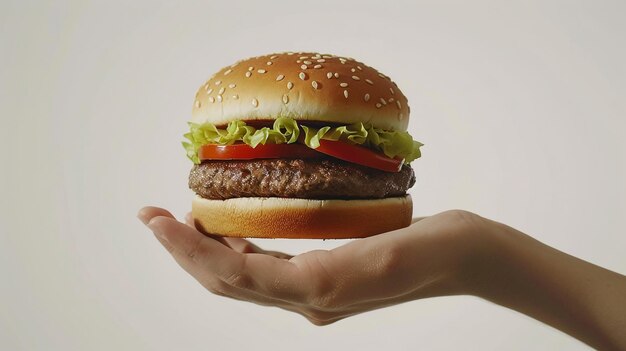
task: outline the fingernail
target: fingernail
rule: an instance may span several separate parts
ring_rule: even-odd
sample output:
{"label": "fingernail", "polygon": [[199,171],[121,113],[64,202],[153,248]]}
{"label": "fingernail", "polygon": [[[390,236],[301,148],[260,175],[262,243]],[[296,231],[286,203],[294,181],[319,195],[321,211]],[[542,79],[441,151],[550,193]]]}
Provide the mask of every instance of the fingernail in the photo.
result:
{"label": "fingernail", "polygon": [[149,220],[145,214],[144,214],[142,210],[140,210],[137,215],[137,217],[144,225],[148,225]]}
{"label": "fingernail", "polygon": [[153,219],[149,221],[146,225],[152,230],[155,235],[156,236],[161,239],[167,241],[167,239],[166,239],[163,231],[161,226],[157,225]]}

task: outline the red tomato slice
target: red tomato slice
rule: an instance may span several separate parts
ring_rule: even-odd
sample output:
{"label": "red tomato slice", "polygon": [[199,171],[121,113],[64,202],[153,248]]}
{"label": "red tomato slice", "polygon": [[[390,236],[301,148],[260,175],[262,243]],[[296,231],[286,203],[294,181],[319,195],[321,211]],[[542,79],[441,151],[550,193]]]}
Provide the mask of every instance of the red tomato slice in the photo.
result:
{"label": "red tomato slice", "polygon": [[389,172],[399,172],[402,166],[403,160],[390,158],[382,154],[361,146],[349,144],[341,141],[320,140],[320,145],[317,149],[312,149],[302,144],[274,144],[258,145],[254,148],[246,144],[218,145],[214,144],[202,145],[197,153],[200,160],[243,160],[260,159],[283,158],[287,159],[302,158],[318,158],[325,154],[345,161]]}
{"label": "red tomato slice", "polygon": [[254,148],[246,144],[241,144],[223,145],[209,144],[201,146],[198,152],[198,156],[200,160],[245,160],[256,159],[279,158],[291,159],[298,158],[318,158],[322,156],[313,149],[301,144],[259,144]]}
{"label": "red tomato slice", "polygon": [[346,161],[377,169],[389,172],[399,172],[403,164],[403,160],[391,158],[362,146],[354,145],[339,141],[322,140],[321,139],[319,147],[314,150],[334,157]]}

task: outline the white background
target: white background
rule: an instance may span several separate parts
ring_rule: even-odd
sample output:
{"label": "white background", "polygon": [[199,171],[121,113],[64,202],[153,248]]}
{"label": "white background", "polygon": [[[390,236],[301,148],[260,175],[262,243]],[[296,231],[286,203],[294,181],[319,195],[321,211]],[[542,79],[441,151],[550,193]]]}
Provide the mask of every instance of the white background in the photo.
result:
{"label": "white background", "polygon": [[[267,0],[240,2],[55,2],[3,1],[0,5],[0,156],[0,349],[7,350],[219,350],[268,349],[329,350],[349,348],[362,350],[403,349],[456,350],[587,349],[582,343],[529,318],[473,297],[451,297],[417,301],[360,315],[326,327],[315,327],[296,314],[210,295],[178,266],[134,215],[142,205],[163,205],[181,217],[189,208],[192,195],[185,180],[191,166],[180,145],[196,89],[216,70],[241,58],[278,51],[308,50],[352,56],[391,76],[408,97],[412,107],[410,133],[427,145],[414,165],[419,181],[411,191],[417,216],[460,207],[507,223],[559,249],[618,272],[626,273],[626,148],[623,141],[626,128],[626,26],[624,1],[420,1],[404,2],[328,1],[304,2]],[[296,253],[318,248],[332,248],[341,241],[257,241],[261,246]]]}

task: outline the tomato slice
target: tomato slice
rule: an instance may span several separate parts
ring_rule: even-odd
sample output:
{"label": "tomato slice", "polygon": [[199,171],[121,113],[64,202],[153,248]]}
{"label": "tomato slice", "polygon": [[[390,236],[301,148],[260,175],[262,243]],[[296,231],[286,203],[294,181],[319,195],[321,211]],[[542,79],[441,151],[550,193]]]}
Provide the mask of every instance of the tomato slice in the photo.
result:
{"label": "tomato slice", "polygon": [[219,145],[213,144],[202,145],[197,153],[200,160],[241,160],[262,159],[281,158],[288,159],[301,158],[305,159],[312,158],[320,158],[324,154],[349,162],[388,172],[399,172],[404,160],[391,158],[362,146],[354,145],[340,141],[320,140],[320,145],[317,149],[312,149],[302,144],[272,144],[258,145],[254,148],[246,144]]}
{"label": "tomato slice", "polygon": [[245,160],[256,159],[279,158],[291,159],[298,158],[317,158],[321,157],[320,153],[302,144],[259,144],[254,148],[246,144],[242,144],[223,145],[209,144],[201,146],[198,152],[198,156],[200,160]]}
{"label": "tomato slice", "polygon": [[383,154],[374,151],[362,146],[349,144],[341,141],[335,141],[325,140],[321,139],[319,147],[314,150],[334,157],[346,161],[377,169],[389,172],[399,172],[403,163],[402,159],[389,158]]}

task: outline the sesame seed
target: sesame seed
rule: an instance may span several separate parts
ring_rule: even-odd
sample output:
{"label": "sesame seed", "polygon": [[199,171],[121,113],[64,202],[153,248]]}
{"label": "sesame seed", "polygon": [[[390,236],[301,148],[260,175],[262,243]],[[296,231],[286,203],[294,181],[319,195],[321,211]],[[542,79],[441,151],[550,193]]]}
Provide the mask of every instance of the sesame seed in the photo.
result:
{"label": "sesame seed", "polygon": [[292,82],[288,82],[287,84],[287,88],[290,90],[293,88],[294,84]]}
{"label": "sesame seed", "polygon": [[304,64],[299,67],[304,70],[305,70],[309,67],[308,66]]}
{"label": "sesame seed", "polygon": [[401,120],[403,119],[403,113],[399,113],[398,115],[398,119]]}
{"label": "sesame seed", "polygon": [[322,65],[318,64],[316,65],[312,68],[317,69],[322,68]]}
{"label": "sesame seed", "polygon": [[358,80],[357,81],[361,79],[357,76],[352,76],[353,81],[354,80]]}
{"label": "sesame seed", "polygon": [[207,90],[207,94],[211,94],[213,90],[212,88],[211,88]]}
{"label": "sesame seed", "polygon": [[308,56],[302,56],[298,58],[301,60],[308,59]]}
{"label": "sesame seed", "polygon": [[227,75],[231,73],[232,71],[232,69],[229,69],[225,71],[224,74],[225,75]]}
{"label": "sesame seed", "polygon": [[318,59],[317,62],[319,63],[323,63],[327,61],[324,59]]}
{"label": "sesame seed", "polygon": [[307,65],[311,65],[313,63],[310,61],[306,60],[302,62]]}
{"label": "sesame seed", "polygon": [[388,103],[389,101],[390,103],[394,101],[394,99],[395,98],[391,97],[388,99]]}
{"label": "sesame seed", "polygon": [[291,56],[294,55],[294,52],[287,52],[287,55]]}
{"label": "sesame seed", "polygon": [[268,66],[273,64],[271,63],[273,62],[269,61],[265,63],[267,64],[265,65],[269,65]]}
{"label": "sesame seed", "polygon": [[236,100],[239,99],[239,96],[236,94],[231,97]]}
{"label": "sesame seed", "polygon": [[261,74],[267,73],[266,72],[266,70],[264,69],[260,69],[256,71]]}
{"label": "sesame seed", "polygon": [[282,96],[282,100],[284,104],[287,104],[289,101],[289,99],[287,95],[286,94]]}
{"label": "sesame seed", "polygon": [[347,99],[349,95],[347,90],[344,90],[343,93],[345,98]]}
{"label": "sesame seed", "polygon": [[232,83],[231,84],[230,83],[228,87],[231,88],[231,89],[236,87],[236,84]]}
{"label": "sesame seed", "polygon": [[224,87],[221,87],[218,92],[218,95],[220,95],[224,93],[225,89]]}
{"label": "sesame seed", "polygon": [[247,71],[245,74],[246,77],[249,77],[253,74],[249,71]]}
{"label": "sesame seed", "polygon": [[209,97],[209,102],[214,103],[215,101],[214,97],[210,96],[212,97]]}
{"label": "sesame seed", "polygon": [[195,101],[195,106],[196,108],[200,108],[201,106],[201,102],[198,100]]}
{"label": "sesame seed", "polygon": [[370,94],[368,93],[367,92],[364,96],[364,101],[367,102],[370,100]]}
{"label": "sesame seed", "polygon": [[221,103],[223,99],[222,96],[223,95],[217,95],[217,101]]}
{"label": "sesame seed", "polygon": [[248,71],[253,71],[254,69],[253,65],[252,67],[251,65],[249,68],[248,66]]}
{"label": "sesame seed", "polygon": [[332,58],[332,56],[330,55],[322,55],[322,57],[328,59],[328,58]]}
{"label": "sesame seed", "polygon": [[319,87],[318,82],[316,81],[312,81],[312,87],[317,90]]}
{"label": "sesame seed", "polygon": [[383,105],[387,105],[387,103],[384,98],[380,98],[380,100]]}
{"label": "sesame seed", "polygon": [[216,80],[214,84],[216,85],[220,85],[222,83],[221,80],[218,80],[217,82]]}
{"label": "sesame seed", "polygon": [[383,106],[379,103],[376,103],[375,107],[376,105],[376,108],[380,108]]}
{"label": "sesame seed", "polygon": [[353,72],[356,72],[356,70],[357,69],[353,68],[352,67],[351,72],[355,73]]}
{"label": "sesame seed", "polygon": [[394,95],[395,94],[394,89],[390,87],[389,89],[392,95]]}
{"label": "sesame seed", "polygon": [[399,100],[396,100],[396,104],[399,110],[400,108],[401,110],[401,104]]}
{"label": "sesame seed", "polygon": [[348,83],[343,82],[339,84],[340,86],[341,87],[345,87],[343,88],[348,87]]}
{"label": "sesame seed", "polygon": [[315,59],[320,59],[321,57],[321,55],[320,54],[316,54],[310,58]]}
{"label": "sesame seed", "polygon": [[378,73],[378,76],[382,78],[386,78],[385,75],[381,74],[383,73]]}
{"label": "sesame seed", "polygon": [[369,79],[365,79],[365,80],[368,84],[373,85],[373,82]]}
{"label": "sesame seed", "polygon": [[274,55],[269,58],[272,59],[272,60],[277,58],[278,56],[279,55]]}
{"label": "sesame seed", "polygon": [[284,79],[284,75],[281,74],[276,77],[276,81],[280,81]]}
{"label": "sesame seed", "polygon": [[302,80],[306,80],[307,76],[304,72],[300,72],[299,74],[299,78]]}
{"label": "sesame seed", "polygon": [[342,61],[344,60],[340,61],[341,64],[345,64],[346,62],[347,61]]}
{"label": "sesame seed", "polygon": [[303,61],[299,60],[296,60],[296,63],[300,63]]}
{"label": "sesame seed", "polygon": [[258,100],[255,98],[253,98],[252,101],[252,105],[255,107],[259,106],[258,105]]}
{"label": "sesame seed", "polygon": [[331,79],[333,77],[333,73],[332,72],[328,72],[326,76],[327,76],[328,79]]}
{"label": "sesame seed", "polygon": [[362,71],[362,67],[357,65],[357,69],[361,71]]}
{"label": "sesame seed", "polygon": [[335,72],[334,75],[335,78],[339,78],[339,73]]}

